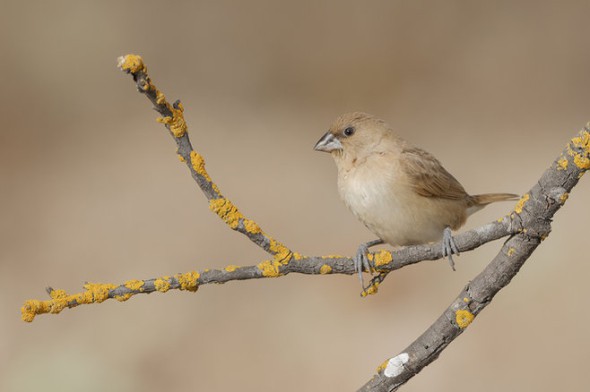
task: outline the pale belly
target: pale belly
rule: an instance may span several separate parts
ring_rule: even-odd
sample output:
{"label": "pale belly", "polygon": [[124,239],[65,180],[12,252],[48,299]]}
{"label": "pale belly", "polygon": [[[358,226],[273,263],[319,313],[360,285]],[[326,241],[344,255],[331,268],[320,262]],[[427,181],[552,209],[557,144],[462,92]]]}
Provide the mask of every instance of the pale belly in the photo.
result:
{"label": "pale belly", "polygon": [[341,198],[357,218],[372,232],[378,237],[390,245],[399,246],[425,243],[441,240],[445,227],[459,228],[465,221],[465,208],[461,201],[422,197],[414,192],[403,180],[393,181],[397,186],[392,186],[391,178],[386,181],[367,181],[367,177],[359,174],[352,177],[339,178],[339,190]]}

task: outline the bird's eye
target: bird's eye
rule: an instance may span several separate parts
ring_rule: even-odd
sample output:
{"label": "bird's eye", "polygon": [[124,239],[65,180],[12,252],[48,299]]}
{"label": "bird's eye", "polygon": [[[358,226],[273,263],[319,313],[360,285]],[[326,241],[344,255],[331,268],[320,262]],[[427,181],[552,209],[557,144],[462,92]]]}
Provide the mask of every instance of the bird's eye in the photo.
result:
{"label": "bird's eye", "polygon": [[348,137],[349,136],[353,135],[355,131],[355,128],[353,127],[348,127],[343,131],[344,135]]}

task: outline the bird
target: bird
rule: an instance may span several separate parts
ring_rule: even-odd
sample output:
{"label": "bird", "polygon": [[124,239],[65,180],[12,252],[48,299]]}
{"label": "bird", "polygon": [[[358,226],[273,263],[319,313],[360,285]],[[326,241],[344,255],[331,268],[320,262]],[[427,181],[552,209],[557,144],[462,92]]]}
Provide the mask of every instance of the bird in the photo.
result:
{"label": "bird", "polygon": [[442,241],[442,256],[447,257],[451,268],[455,270],[453,254],[460,254],[451,232],[463,226],[469,216],[493,202],[517,200],[518,195],[509,193],[468,194],[456,178],[448,172],[432,154],[411,144],[396,134],[385,121],[363,112],[353,112],[339,116],[315,145],[314,150],[330,153],[337,165],[339,195],[349,209],[378,239],[359,245],[354,261],[354,266],[364,291],[363,268],[371,273],[368,257],[370,247],[386,243],[395,247]]}

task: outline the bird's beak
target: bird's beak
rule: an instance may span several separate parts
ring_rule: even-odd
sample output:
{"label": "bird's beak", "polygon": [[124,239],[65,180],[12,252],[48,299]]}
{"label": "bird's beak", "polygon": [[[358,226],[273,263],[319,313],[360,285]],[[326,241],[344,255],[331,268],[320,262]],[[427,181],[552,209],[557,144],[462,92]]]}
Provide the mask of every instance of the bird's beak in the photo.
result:
{"label": "bird's beak", "polygon": [[341,150],[342,146],[341,142],[330,132],[327,132],[316,144],[314,148],[315,151],[331,152],[335,150]]}

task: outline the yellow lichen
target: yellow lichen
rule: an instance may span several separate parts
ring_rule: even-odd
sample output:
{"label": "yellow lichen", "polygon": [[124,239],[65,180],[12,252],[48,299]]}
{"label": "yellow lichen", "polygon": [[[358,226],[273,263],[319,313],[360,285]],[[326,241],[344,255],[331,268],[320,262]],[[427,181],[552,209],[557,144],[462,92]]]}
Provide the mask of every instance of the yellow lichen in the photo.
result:
{"label": "yellow lichen", "polygon": [[[574,137],[568,147],[568,154],[574,158],[574,164],[580,169],[584,171],[590,169],[590,132],[583,130],[580,136]],[[577,151],[572,150],[572,146],[573,146]]]}
{"label": "yellow lichen", "polygon": [[507,256],[509,256],[509,257],[514,255],[516,251],[517,250],[513,247],[510,247],[507,252]]}
{"label": "yellow lichen", "polygon": [[283,264],[287,264],[291,258],[292,254],[291,250],[279,242],[271,238],[270,239],[269,248],[270,252],[274,255],[275,260],[276,260]]}
{"label": "yellow lichen", "polygon": [[125,282],[124,286],[131,290],[136,291],[143,291],[143,287],[145,283],[143,280],[130,280]]}
{"label": "yellow lichen", "polygon": [[386,359],[382,364],[377,367],[376,371],[379,373],[383,372],[385,370],[389,363],[390,359]]}
{"label": "yellow lichen", "polygon": [[569,196],[569,193],[568,192],[564,192],[560,197],[560,200],[561,204],[564,204],[567,200]]}
{"label": "yellow lichen", "polygon": [[361,292],[361,297],[363,297],[363,298],[369,295],[373,295],[378,293],[378,288],[381,282],[375,281]]}
{"label": "yellow lichen", "polygon": [[464,297],[463,300],[464,303],[469,304],[471,301],[471,299],[467,297]]}
{"label": "yellow lichen", "polygon": [[156,93],[156,104],[161,105],[165,103],[166,101],[165,95],[160,91],[158,90]]}
{"label": "yellow lichen", "polygon": [[325,260],[328,259],[338,259],[345,258],[345,256],[339,255],[325,255],[320,257]]}
{"label": "yellow lichen", "polygon": [[58,313],[62,310],[67,307],[68,302],[67,297],[67,293],[63,290],[51,290],[48,295],[53,299],[50,302],[48,310],[49,313]]}
{"label": "yellow lichen", "polygon": [[82,303],[94,303],[92,302],[100,303],[108,299],[109,291],[114,289],[118,286],[111,284],[87,283],[83,287],[87,290],[83,295],[87,301]]}
{"label": "yellow lichen", "polygon": [[164,276],[160,278],[159,278],[154,281],[154,286],[157,291],[162,292],[167,292],[170,288],[170,281],[169,283],[170,277],[168,276]]}
{"label": "yellow lichen", "polygon": [[59,290],[54,290],[52,289],[49,293],[50,297],[53,299],[62,299],[68,296],[65,290],[57,289]]}
{"label": "yellow lichen", "polygon": [[109,292],[118,286],[111,284],[87,283],[84,286],[85,292],[69,295],[63,290],[51,290],[49,293],[51,299],[46,301],[34,300],[27,300],[21,309],[22,319],[27,322],[32,322],[36,315],[47,313],[58,313],[66,308],[84,304],[99,303],[104,301],[109,298]]}
{"label": "yellow lichen", "polygon": [[132,295],[131,293],[125,293],[127,294],[119,295],[115,295],[114,297],[117,301],[122,302],[126,301],[133,296]]}
{"label": "yellow lichen", "polygon": [[177,155],[180,162],[185,163],[186,161],[182,155],[178,154]]}
{"label": "yellow lichen", "polygon": [[258,264],[257,266],[260,271],[262,271],[262,275],[265,277],[277,277],[281,275],[279,269],[280,265],[282,264],[275,260],[267,260]]}
{"label": "yellow lichen", "polygon": [[212,182],[212,181],[208,173],[205,168],[205,163],[204,159],[200,154],[193,150],[190,154],[191,165],[195,172],[205,178],[207,182]]}
{"label": "yellow lichen", "polygon": [[229,272],[233,272],[238,268],[239,268],[238,266],[234,265],[229,265],[225,267],[225,271]]}
{"label": "yellow lichen", "polygon": [[198,290],[198,280],[200,275],[197,271],[193,271],[182,274],[178,274],[174,276],[178,281],[180,286],[180,290],[185,290],[189,291],[194,292]]}
{"label": "yellow lichen", "polygon": [[28,322],[32,322],[37,314],[42,314],[48,312],[45,302],[49,302],[47,301],[31,300],[27,300],[21,308],[21,317],[23,321]]}
{"label": "yellow lichen", "polygon": [[57,314],[67,307],[69,302],[72,298],[72,296],[68,296],[64,290],[52,290],[49,294],[52,299],[44,301],[36,300],[27,300],[21,309],[21,318],[27,322],[32,322],[37,314],[52,313]]}
{"label": "yellow lichen", "polygon": [[388,264],[393,260],[391,252],[390,252],[386,250],[382,250],[374,254],[374,261],[375,267],[380,267]]}
{"label": "yellow lichen", "polygon": [[529,200],[530,196],[527,192],[520,200],[519,200],[514,209],[514,211],[518,214],[522,213],[522,211],[526,202]]}
{"label": "yellow lichen", "polygon": [[587,157],[589,156],[584,156],[580,154],[579,154],[575,156],[574,157],[574,162],[578,168],[583,169],[581,170],[586,170],[590,169],[590,158]]}
{"label": "yellow lichen", "polygon": [[210,183],[213,190],[216,194],[221,195],[220,191],[216,184],[213,182],[205,168],[205,163],[204,158],[194,150],[190,152],[190,157],[191,165],[194,171],[199,175],[203,177],[206,181]]}
{"label": "yellow lichen", "polygon": [[183,114],[184,109],[182,104],[178,103],[176,108],[169,105],[168,109],[172,112],[172,116],[168,116],[157,118],[157,121],[164,124],[168,126],[173,135],[177,138],[184,136],[187,130],[187,126]]}
{"label": "yellow lichen", "polygon": [[237,207],[226,198],[219,198],[217,199],[211,199],[209,202],[209,208],[215,213],[227,224],[233,229],[235,229],[238,227],[240,219],[244,218],[242,214],[238,211]]}
{"label": "yellow lichen", "polygon": [[455,312],[455,319],[457,324],[460,329],[463,329],[470,325],[474,318],[475,317],[470,311],[462,309],[460,309]]}
{"label": "yellow lichen", "polygon": [[566,170],[568,166],[568,159],[562,156],[557,162],[557,170]]}
{"label": "yellow lichen", "polygon": [[140,71],[146,72],[147,70],[143,62],[143,60],[140,56],[132,54],[122,56],[118,58],[118,66],[123,70],[135,74]]}
{"label": "yellow lichen", "polygon": [[332,267],[326,264],[325,264],[321,266],[320,270],[320,274],[324,275],[325,274],[330,274],[332,271]]}
{"label": "yellow lichen", "polygon": [[245,228],[248,233],[253,234],[257,234],[261,232],[261,228],[253,221],[249,219],[244,219],[243,223]]}

